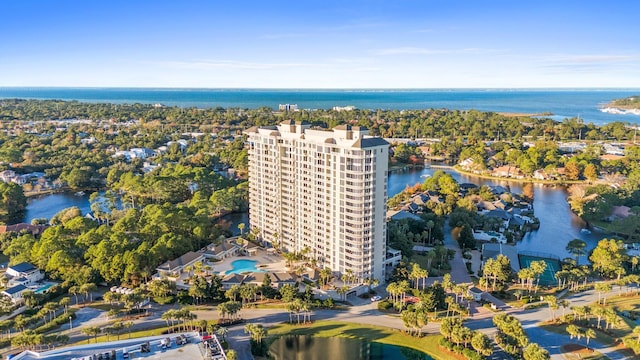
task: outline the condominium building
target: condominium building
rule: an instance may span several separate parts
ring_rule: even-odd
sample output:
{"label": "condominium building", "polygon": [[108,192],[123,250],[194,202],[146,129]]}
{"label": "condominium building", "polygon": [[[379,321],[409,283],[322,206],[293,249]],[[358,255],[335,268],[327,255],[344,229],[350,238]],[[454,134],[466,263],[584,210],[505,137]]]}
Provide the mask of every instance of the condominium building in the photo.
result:
{"label": "condominium building", "polygon": [[389,144],[381,138],[368,136],[366,129],[357,126],[343,125],[330,130],[311,129],[309,124],[286,121],[277,126],[267,127],[254,127],[247,130],[249,146],[249,175],[250,225],[264,241],[289,252],[307,251],[307,255],[316,260],[319,265],[341,273],[350,271],[361,280],[372,278],[385,282],[386,232],[385,213],[386,209],[388,158]]}

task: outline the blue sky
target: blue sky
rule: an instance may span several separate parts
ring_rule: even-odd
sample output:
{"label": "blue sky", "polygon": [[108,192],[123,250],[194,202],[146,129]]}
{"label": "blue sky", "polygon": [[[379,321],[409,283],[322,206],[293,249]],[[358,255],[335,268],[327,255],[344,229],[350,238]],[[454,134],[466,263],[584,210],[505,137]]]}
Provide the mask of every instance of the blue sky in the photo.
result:
{"label": "blue sky", "polygon": [[219,1],[119,1],[21,0],[3,2],[0,26],[0,86],[167,87],[240,88],[461,88],[640,87],[640,2],[625,0],[591,1],[450,0],[380,1],[375,0]]}

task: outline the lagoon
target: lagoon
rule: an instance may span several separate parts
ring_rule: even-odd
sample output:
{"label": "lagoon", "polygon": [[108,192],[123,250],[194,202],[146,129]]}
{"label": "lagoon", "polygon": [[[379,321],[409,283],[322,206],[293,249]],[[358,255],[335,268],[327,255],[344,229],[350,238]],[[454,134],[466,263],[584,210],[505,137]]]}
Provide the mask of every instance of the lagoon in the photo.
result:
{"label": "lagoon", "polygon": [[[518,250],[551,254],[561,258],[574,257],[564,249],[570,240],[581,239],[587,243],[586,251],[593,249],[599,240],[605,237],[602,233],[595,231],[589,234],[580,232],[587,224],[571,211],[567,199],[568,195],[565,188],[539,184],[534,184],[534,214],[540,221],[540,228],[526,234],[522,240],[516,244]],[[390,197],[402,191],[407,185],[411,186],[415,184],[424,182],[426,175],[432,176],[438,169],[428,168],[415,168],[389,175],[388,192]],[[478,185],[499,185],[519,194],[522,190],[522,183],[495,179],[485,179],[458,173],[452,169],[444,170],[451,174],[454,179],[460,183],[472,183]],[[587,259],[585,255],[580,258],[580,263],[586,263]]]}

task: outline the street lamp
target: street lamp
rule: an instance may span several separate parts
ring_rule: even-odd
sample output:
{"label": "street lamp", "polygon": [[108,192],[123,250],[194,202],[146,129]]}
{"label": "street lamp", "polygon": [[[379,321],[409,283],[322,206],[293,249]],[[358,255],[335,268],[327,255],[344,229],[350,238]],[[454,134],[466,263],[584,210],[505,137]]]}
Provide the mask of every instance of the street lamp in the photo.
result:
{"label": "street lamp", "polygon": [[73,328],[72,325],[72,316],[69,316],[70,327],[69,332],[70,333],[71,333]]}

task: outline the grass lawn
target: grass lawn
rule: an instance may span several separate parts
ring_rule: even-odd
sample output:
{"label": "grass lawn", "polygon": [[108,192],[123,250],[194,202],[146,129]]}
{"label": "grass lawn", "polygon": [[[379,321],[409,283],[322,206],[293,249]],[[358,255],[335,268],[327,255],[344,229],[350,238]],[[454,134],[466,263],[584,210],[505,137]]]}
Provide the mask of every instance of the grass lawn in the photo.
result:
{"label": "grass lawn", "polygon": [[438,334],[436,335],[430,335],[420,338],[410,336],[398,330],[381,327],[363,325],[351,323],[332,321],[317,321],[310,325],[302,325],[280,324],[269,328],[269,334],[272,336],[287,335],[311,335],[319,337],[340,337],[358,339],[368,341],[400,346],[418,350],[428,354],[435,359],[446,360],[457,358],[452,354],[449,356],[445,354],[447,351],[441,348],[438,343],[442,336]]}
{"label": "grass lawn", "polygon": [[[615,338],[608,335],[599,330],[596,329],[596,338],[592,339],[603,345],[616,348],[622,353],[631,358],[633,358],[633,351],[620,343],[616,343]],[[539,324],[540,327],[550,332],[566,335],[568,335],[566,330],[567,324],[562,324],[552,325],[540,323]],[[626,324],[622,323],[617,326],[626,326]],[[579,342],[586,342],[583,337]],[[621,331],[619,328],[615,330]],[[618,337],[622,339],[622,336]]]}
{"label": "grass lawn", "polygon": [[584,347],[584,346],[576,344],[568,344],[562,346],[561,349],[563,355],[565,359],[570,360],[608,360],[609,358],[594,350],[593,349],[589,350]]}
{"label": "grass lawn", "polygon": [[422,269],[429,269],[427,265],[428,265],[428,261],[427,256],[423,255],[414,254],[411,258],[410,260],[413,262],[418,263]]}
{"label": "grass lawn", "polygon": [[606,299],[607,306],[612,306],[619,311],[640,311],[640,296],[633,294],[634,295],[630,294],[626,295],[618,296],[611,297]]}
{"label": "grass lawn", "polygon": [[108,303],[93,303],[89,304],[86,304],[81,307],[88,307],[93,308],[104,311],[108,311],[113,309],[117,310],[121,310],[125,308],[121,305],[111,305]]}

